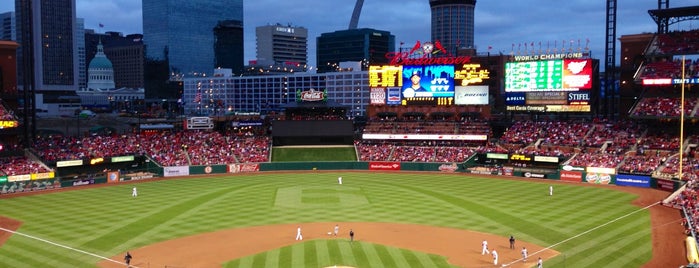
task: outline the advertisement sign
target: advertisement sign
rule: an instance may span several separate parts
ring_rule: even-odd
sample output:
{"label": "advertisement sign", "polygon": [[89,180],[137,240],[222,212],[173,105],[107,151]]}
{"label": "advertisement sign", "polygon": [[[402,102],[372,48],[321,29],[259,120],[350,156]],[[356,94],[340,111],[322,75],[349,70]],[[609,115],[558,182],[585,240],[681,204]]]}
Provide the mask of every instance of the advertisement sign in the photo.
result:
{"label": "advertisement sign", "polygon": [[110,183],[118,183],[120,178],[119,177],[119,172],[115,171],[109,171],[111,172],[107,172],[107,182]]}
{"label": "advertisement sign", "polygon": [[168,167],[163,167],[164,177],[182,176],[186,176],[189,175],[189,167],[187,166],[172,166]]}
{"label": "advertisement sign", "polygon": [[596,167],[586,167],[586,172],[591,173],[599,173],[612,174],[616,174],[616,169],[614,168]]}
{"label": "advertisement sign", "polygon": [[534,156],[534,161],[537,162],[557,163],[559,162],[559,158],[558,157],[548,156]]}
{"label": "advertisement sign", "polygon": [[618,174],[616,177],[616,183],[614,184],[621,186],[631,186],[636,187],[649,188],[650,186],[650,176],[644,176],[624,174]]}
{"label": "advertisement sign", "polygon": [[493,159],[500,159],[507,160],[508,158],[508,154],[496,153],[486,153],[486,158]]}
{"label": "advertisement sign", "polygon": [[369,166],[368,169],[371,170],[396,171],[400,170],[400,162],[369,162]]}
{"label": "advertisement sign", "polygon": [[386,140],[466,140],[483,141],[487,140],[487,135],[473,135],[469,134],[461,135],[450,135],[428,134],[377,134],[367,133],[362,135],[362,139],[371,140],[371,139]]}
{"label": "advertisement sign", "polygon": [[229,164],[227,167],[227,172],[230,173],[236,173],[251,172],[255,172],[259,171],[259,164]]}
{"label": "advertisement sign", "polygon": [[663,191],[673,192],[674,190],[674,181],[671,180],[657,179],[657,183],[658,189],[665,190]]}
{"label": "advertisement sign", "polygon": [[8,182],[8,180],[7,176],[0,176],[0,184],[3,184]]}
{"label": "advertisement sign", "polygon": [[83,165],[83,160],[68,160],[66,161],[57,161],[56,163],[56,167],[64,167],[75,166],[79,166]]}
{"label": "advertisement sign", "polygon": [[112,157],[111,160],[112,163],[125,162],[134,161],[134,159],[135,159],[133,155],[129,155],[131,156],[120,156]]}
{"label": "advertisement sign", "polygon": [[399,87],[388,87],[386,90],[386,104],[391,105],[401,105],[401,88]]}
{"label": "advertisement sign", "polygon": [[582,182],[582,172],[576,171],[568,171],[562,170],[560,173],[560,180],[563,181],[578,182]]}
{"label": "advertisement sign", "polygon": [[24,181],[32,180],[30,174],[24,174],[22,175],[15,175],[7,176],[9,182]]}
{"label": "advertisement sign", "polygon": [[375,105],[381,105],[386,104],[386,93],[385,88],[372,88],[374,87],[370,88],[370,104]]}
{"label": "advertisement sign", "polygon": [[456,163],[453,163],[449,164],[443,164],[438,167],[439,171],[444,172],[456,172],[454,171],[458,170],[458,166]]}
{"label": "advertisement sign", "polygon": [[606,173],[587,173],[585,177],[586,182],[596,184],[609,184],[611,181],[611,175]]}
{"label": "advertisement sign", "polygon": [[489,91],[488,86],[456,86],[454,96],[454,105],[487,105],[489,102]]}
{"label": "advertisement sign", "polygon": [[502,175],[508,176],[512,176],[513,174],[514,168],[512,167],[507,166],[503,166],[502,169]]}
{"label": "advertisement sign", "polygon": [[46,179],[54,178],[55,177],[55,173],[53,172],[48,172],[44,173],[39,173],[31,174],[31,180],[35,180]]}

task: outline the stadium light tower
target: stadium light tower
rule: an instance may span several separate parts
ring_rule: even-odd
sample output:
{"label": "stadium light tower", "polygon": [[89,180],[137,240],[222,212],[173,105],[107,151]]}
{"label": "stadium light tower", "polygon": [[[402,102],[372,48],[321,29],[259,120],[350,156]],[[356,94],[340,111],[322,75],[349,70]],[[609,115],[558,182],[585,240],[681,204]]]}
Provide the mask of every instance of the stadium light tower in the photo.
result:
{"label": "stadium light tower", "polygon": [[363,4],[364,0],[357,0],[356,2],[349,25],[348,29],[351,30],[357,29],[359,17],[360,17],[361,11]]}

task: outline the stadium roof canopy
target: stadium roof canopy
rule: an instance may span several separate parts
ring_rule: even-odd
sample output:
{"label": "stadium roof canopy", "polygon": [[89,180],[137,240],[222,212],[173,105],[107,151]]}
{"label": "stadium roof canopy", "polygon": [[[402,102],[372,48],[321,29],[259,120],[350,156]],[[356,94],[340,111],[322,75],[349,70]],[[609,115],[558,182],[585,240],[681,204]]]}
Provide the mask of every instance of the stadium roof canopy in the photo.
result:
{"label": "stadium roof canopy", "polygon": [[699,6],[692,6],[688,7],[671,8],[663,9],[648,10],[648,12],[653,19],[658,25],[658,33],[666,33],[669,25],[683,21],[690,20],[699,20]]}

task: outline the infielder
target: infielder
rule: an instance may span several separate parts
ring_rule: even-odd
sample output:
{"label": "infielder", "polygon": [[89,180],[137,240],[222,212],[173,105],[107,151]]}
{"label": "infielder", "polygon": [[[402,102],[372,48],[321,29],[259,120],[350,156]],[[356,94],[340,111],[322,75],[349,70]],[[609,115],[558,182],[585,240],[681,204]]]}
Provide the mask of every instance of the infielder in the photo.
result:
{"label": "infielder", "polygon": [[483,240],[482,245],[482,255],[489,254],[490,254],[490,251],[488,249],[488,242],[485,240]]}
{"label": "infielder", "polygon": [[526,248],[527,247],[523,247],[522,251],[521,251],[523,262],[526,262],[528,257],[528,252]]}
{"label": "infielder", "polygon": [[303,239],[302,235],[301,228],[302,227],[298,226],[297,231],[296,240],[301,240]]}
{"label": "infielder", "polygon": [[493,249],[492,254],[494,259],[493,263],[494,261],[494,265],[497,265],[498,263],[498,254],[495,249],[494,251]]}
{"label": "infielder", "polygon": [[543,262],[540,256],[538,259],[537,266],[537,268],[543,268]]}
{"label": "infielder", "polygon": [[335,228],[334,226],[334,236],[337,236],[339,232],[339,225],[336,224]]}

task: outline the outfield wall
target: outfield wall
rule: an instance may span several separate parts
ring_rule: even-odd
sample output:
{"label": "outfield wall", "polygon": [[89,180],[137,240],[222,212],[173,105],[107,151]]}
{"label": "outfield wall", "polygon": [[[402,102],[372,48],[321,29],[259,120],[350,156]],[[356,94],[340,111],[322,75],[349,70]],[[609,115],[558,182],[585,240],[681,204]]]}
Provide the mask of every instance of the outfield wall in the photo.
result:
{"label": "outfield wall", "polygon": [[[288,162],[231,164],[223,165],[160,167],[147,159],[142,159],[133,165],[138,169],[116,169],[107,163],[100,165],[98,169],[92,164],[84,163],[92,166],[90,170],[106,170],[102,172],[76,175],[77,165],[72,165],[67,168],[58,167],[54,173],[46,174],[31,174],[15,176],[0,176],[0,194],[51,189],[61,187],[73,187],[92,184],[113,183],[136,180],[144,180],[160,177],[178,177],[195,175],[248,173],[274,171],[352,170],[363,171],[395,171],[459,173],[479,175],[490,175],[516,177],[545,180],[556,180],[583,183],[598,184],[614,184],[627,187],[635,187],[654,188],[670,192],[679,189],[683,183],[679,181],[653,178],[647,175],[621,174],[611,174],[615,170],[598,168],[561,166],[556,169],[548,167],[530,167],[499,165],[479,165],[469,160],[463,163],[428,163],[379,161],[365,162],[350,162],[346,161],[330,162]],[[118,167],[126,167],[121,163]]]}

